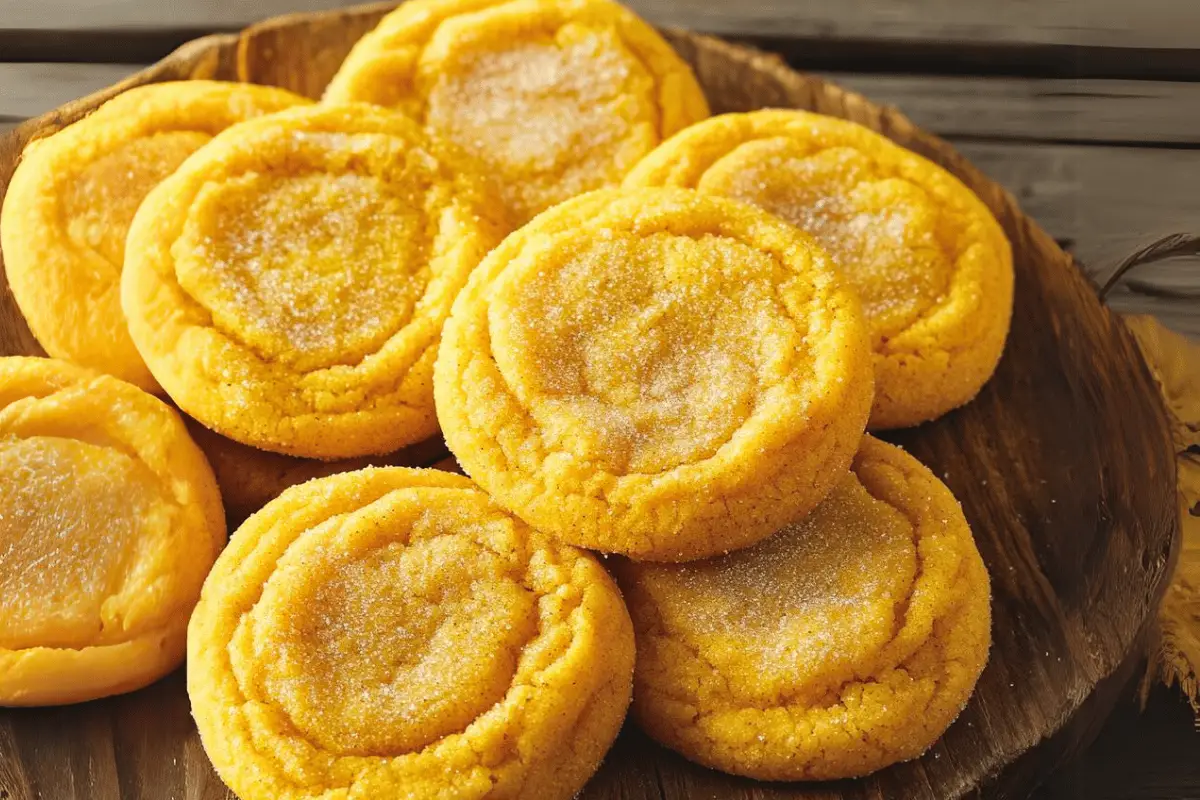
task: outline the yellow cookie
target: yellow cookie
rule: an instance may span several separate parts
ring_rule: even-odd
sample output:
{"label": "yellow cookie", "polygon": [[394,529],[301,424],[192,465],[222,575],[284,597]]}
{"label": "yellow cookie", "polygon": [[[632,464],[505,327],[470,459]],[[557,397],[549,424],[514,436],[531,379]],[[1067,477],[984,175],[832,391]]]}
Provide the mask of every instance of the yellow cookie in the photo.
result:
{"label": "yellow cookie", "polygon": [[592,556],[533,531],[492,504],[487,496],[464,477],[431,470],[386,468],[343,474],[292,487],[239,528],[206,583],[188,634],[188,689],[203,745],[221,777],[242,800],[334,800],[338,798],[460,798],[564,800],[573,796],[593,773],[621,726],[630,698],[634,653],[632,627],[616,586]]}
{"label": "yellow cookie", "polygon": [[856,300],[810,237],[753,206],[689,191],[652,189],[628,192],[604,189],[561,204],[511,235],[489,255],[455,302],[435,369],[435,395],[444,437],[464,469],[500,503],[530,524],[574,544],[649,560],[684,560],[709,556],[752,544],[815,506],[851,462],[870,410],[872,377],[869,343]]}
{"label": "yellow cookie", "polygon": [[605,0],[410,0],[391,13],[356,45],[325,92],[326,101],[365,101],[402,109],[475,158],[482,173],[492,177],[515,223],[523,223],[540,211],[580,193],[618,184],[629,169],[666,137],[709,115],[705,98],[689,67],[652,28],[625,7]]}
{"label": "yellow cookie", "polygon": [[970,401],[991,376],[1003,350],[1012,311],[1014,277],[1010,245],[988,208],[965,186],[946,171],[865,128],[843,120],[800,111],[761,111],[717,117],[688,129],[659,147],[628,174],[627,187],[679,186],[741,199],[759,205],[810,232],[825,246],[861,296],[875,351],[876,395],[869,426],[873,429],[904,427],[930,420]]}
{"label": "yellow cookie", "polygon": [[118,297],[127,230],[144,195],[215,134],[237,122],[310,101],[277,88],[199,80],[146,85],[132,89],[103,104],[97,111],[51,136],[29,143],[9,185],[0,216],[0,239],[9,286],[34,335],[50,355],[107,372],[149,391],[160,391],[129,337]]}
{"label": "yellow cookie", "polygon": [[901,449],[865,437],[851,472],[814,512],[755,547],[719,559],[683,565],[617,564],[616,573],[629,602],[637,636],[634,714],[649,735],[693,760],[724,771],[765,780],[821,780],[860,776],[891,764],[917,757],[936,741],[964,707],[985,664],[990,643],[989,578],[957,501],[930,471]]}
{"label": "yellow cookie", "polygon": [[502,223],[493,217],[495,201],[408,118],[385,109],[361,105],[300,107],[238,125],[218,136],[149,194],[130,228],[121,297],[132,337],[153,373],[180,408],[210,428],[246,445],[296,456],[330,459],[391,452],[436,434],[431,372],[442,324],[470,272],[502,234]]}
{"label": "yellow cookie", "polygon": [[40,358],[0,357],[0,705],[49,705],[83,701],[140,688],[173,670],[184,660],[186,626],[206,574],[226,539],[220,496],[209,467],[174,410],[128,383],[63,362]]}

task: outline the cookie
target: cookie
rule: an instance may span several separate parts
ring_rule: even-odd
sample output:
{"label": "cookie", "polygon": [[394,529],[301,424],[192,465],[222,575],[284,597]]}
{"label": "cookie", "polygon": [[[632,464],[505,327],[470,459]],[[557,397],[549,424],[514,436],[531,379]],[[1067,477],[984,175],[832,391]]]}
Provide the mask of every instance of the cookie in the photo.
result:
{"label": "cookie", "polygon": [[750,205],[685,190],[597,191],[556,206],[505,239],[483,262],[455,303],[435,368],[435,398],[446,442],[464,469],[501,504],[533,526],[573,544],[650,560],[685,560],[710,556],[754,543],[816,505],[850,463],[870,411],[872,378],[870,348],[856,298],[840,281],[828,258],[805,233]]}
{"label": "cookie", "polygon": [[0,706],[33,706],[79,702],[141,688],[176,668],[183,660],[188,619],[208,570],[226,539],[221,501],[211,471],[174,410],[126,382],[63,362],[43,358],[0,357]]}
{"label": "cookie", "polygon": [[132,337],[150,369],[180,408],[212,430],[251,447],[294,456],[333,459],[389,453],[436,434],[431,373],[442,324],[467,276],[504,232],[491,199],[478,182],[406,117],[388,110],[362,104],[297,108],[234,126],[213,140],[149,194],[130,228],[121,296]]}
{"label": "cookie", "polygon": [[718,559],[682,565],[619,563],[615,569],[634,621],[638,647],[634,716],[652,737],[694,761],[727,772],[764,780],[824,780],[860,776],[919,755],[937,740],[964,707],[985,664],[990,642],[989,578],[957,501],[929,470],[901,450],[867,436],[848,475],[815,511],[752,548]]}
{"label": "cookie", "polygon": [[1003,349],[1011,318],[1014,279],[1010,244],[989,209],[960,181],[933,163],[852,122],[801,111],[779,110],[724,115],[694,126],[661,145],[627,176],[627,187],[682,186],[752,202],[810,232],[829,252],[861,296],[875,351],[876,393],[870,423],[872,429],[907,427],[936,418],[970,401],[992,375]]}
{"label": "cookie", "polygon": [[0,215],[0,238],[8,284],[38,343],[52,356],[106,372],[152,392],[161,391],[129,338],[118,294],[127,232],[136,210],[149,191],[217,133],[234,123],[310,101],[280,89],[253,85],[194,80],[145,85],[131,89],[103,104],[96,112],[46,138],[33,141],[26,148],[11,180]]}
{"label": "cookie", "polygon": [[593,773],[621,726],[630,697],[634,652],[632,627],[616,586],[592,556],[536,533],[503,511],[466,478],[433,470],[385,468],[343,474],[292,487],[241,526],[208,578],[188,634],[188,692],[204,747],[221,777],[242,800],[281,800],[342,797],[571,798]]}
{"label": "cookie", "polygon": [[666,137],[709,115],[705,98],[692,72],[657,32],[629,10],[607,0],[410,0],[386,17],[355,46],[325,92],[326,101],[364,101],[401,109],[422,121],[432,133],[457,145],[477,160],[479,173],[491,176],[515,223],[521,224],[542,210],[582,192],[617,185],[629,169]]}

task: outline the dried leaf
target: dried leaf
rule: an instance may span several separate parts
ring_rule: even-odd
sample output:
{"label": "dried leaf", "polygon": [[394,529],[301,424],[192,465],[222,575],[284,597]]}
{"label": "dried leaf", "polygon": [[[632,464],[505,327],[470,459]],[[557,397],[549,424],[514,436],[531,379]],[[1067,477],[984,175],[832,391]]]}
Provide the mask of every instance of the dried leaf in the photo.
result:
{"label": "dried leaf", "polygon": [[[1166,685],[1178,685],[1186,695],[1197,715],[1200,725],[1200,673],[1200,517],[1192,513],[1198,498],[1194,495],[1188,500],[1180,492],[1181,517],[1183,525],[1183,545],[1176,572],[1164,598],[1159,617],[1161,632],[1159,674]],[[1192,462],[1190,468],[1194,488],[1200,488],[1200,463]]]}
{"label": "dried leaf", "polygon": [[1178,493],[1182,532],[1181,550],[1177,567],[1159,612],[1160,642],[1158,674],[1167,685],[1178,685],[1194,708],[1200,726],[1200,561],[1200,455],[1195,448],[1200,448],[1200,346],[1165,328],[1151,316],[1126,317],[1126,323],[1133,333],[1161,392],[1170,418],[1177,455]]}
{"label": "dried leaf", "polygon": [[1134,335],[1162,393],[1171,419],[1173,436],[1178,452],[1192,447],[1200,447],[1200,346],[1181,335],[1167,329],[1152,316],[1127,316],[1124,321]]}
{"label": "dried leaf", "polygon": [[[1200,454],[1192,452],[1186,452],[1179,455],[1177,459],[1177,479],[1179,490],[1185,500],[1187,509],[1195,510],[1200,503]],[[1185,532],[1187,528],[1187,522],[1185,518]]]}

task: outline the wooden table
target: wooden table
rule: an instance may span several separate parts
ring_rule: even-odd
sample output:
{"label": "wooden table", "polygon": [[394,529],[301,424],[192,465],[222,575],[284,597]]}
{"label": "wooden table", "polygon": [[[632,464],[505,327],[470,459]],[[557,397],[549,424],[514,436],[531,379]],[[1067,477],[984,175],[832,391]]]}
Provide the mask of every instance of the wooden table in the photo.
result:
{"label": "wooden table", "polygon": [[[876,100],[898,106],[917,123],[949,139],[986,172],[1009,188],[1031,214],[1098,279],[1138,246],[1167,233],[1200,229],[1200,4],[1179,0],[628,0],[655,23],[687,27],[747,41],[778,52],[798,68],[821,73]],[[171,0],[0,0],[0,131],[66,101],[112,83],[188,39],[212,31],[233,30],[272,14],[337,6],[333,0]],[[1114,715],[1085,756],[1063,767],[1038,798],[1200,798],[1200,738],[1187,705],[1175,691],[1156,689],[1144,714],[1131,699]],[[1154,313],[1173,328],[1200,338],[1200,265],[1177,262],[1146,267],[1109,298],[1118,310]],[[80,770],[121,770],[131,764],[120,753],[92,754]],[[136,775],[119,781],[129,798],[142,798]],[[112,764],[89,763],[95,755]]]}

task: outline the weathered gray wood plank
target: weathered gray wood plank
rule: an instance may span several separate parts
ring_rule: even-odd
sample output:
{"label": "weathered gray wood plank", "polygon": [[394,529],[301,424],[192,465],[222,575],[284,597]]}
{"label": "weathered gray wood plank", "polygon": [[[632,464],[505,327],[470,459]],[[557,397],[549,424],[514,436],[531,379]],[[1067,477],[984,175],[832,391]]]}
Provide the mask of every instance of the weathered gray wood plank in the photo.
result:
{"label": "weathered gray wood plank", "polygon": [[852,39],[859,40],[956,42],[966,44],[1052,44],[1117,47],[1196,48],[1195,26],[1200,23],[1200,6],[1175,0],[1043,0],[1036,2],[1021,0],[747,0],[714,3],[709,0],[632,0],[629,4],[657,22],[675,24],[716,33],[748,35]]}
{"label": "weathered gray wood plank", "polygon": [[0,0],[3,14],[0,18],[0,30],[113,31],[124,29],[207,30],[232,30],[271,16],[295,12],[308,12],[359,5],[364,0],[257,0],[251,3],[240,0],[176,0],[166,3],[155,0],[90,0],[84,4],[77,0]]}
{"label": "weathered gray wood plank", "polygon": [[1200,151],[1193,150],[1000,143],[958,142],[958,148],[980,168],[1012,192],[1024,208],[1056,238],[1072,242],[1075,255],[1092,270],[1107,270],[1126,254],[1148,239],[1200,226]]}
{"label": "weathered gray wood plank", "polygon": [[1197,309],[1198,301],[1171,300],[1118,290],[1114,290],[1107,300],[1109,307],[1124,314],[1151,314],[1167,327],[1193,339],[1200,341],[1200,313]]}
{"label": "weathered gray wood plank", "polygon": [[[1200,228],[1200,151],[1144,148],[961,142],[957,146],[967,157],[1016,196],[1024,209],[1056,238],[1064,240],[1089,273],[1100,280],[1109,273],[1123,257],[1152,240],[1174,232],[1191,232]],[[1192,336],[1200,336],[1200,300],[1160,297],[1125,290],[1113,293],[1110,304],[1118,310],[1157,314],[1169,325]],[[1133,277],[1149,290],[1191,295],[1200,294],[1200,263],[1180,261],[1142,267]]]}
{"label": "weathered gray wood plank", "polygon": [[[1022,140],[1178,144],[1200,144],[1200,84],[1187,82],[1103,80],[1059,80],[839,73],[826,74],[827,78],[878,101],[899,107],[918,124],[948,137],[975,137]],[[139,68],[132,64],[50,63],[0,63],[0,120],[11,121],[33,116],[110,84]]]}
{"label": "weathered gray wood plank", "polygon": [[9,124],[47,112],[69,101],[86,95],[117,82],[142,67],[134,64],[46,63],[0,63],[0,125]]}
{"label": "weathered gray wood plank", "polygon": [[[1200,5],[1176,0],[1040,0],[806,0],[739,0],[733,3],[708,0],[629,0],[629,4],[655,22],[724,34],[857,39],[867,41],[950,41],[968,44],[1037,44],[1118,47],[1196,48],[1200,25]],[[174,0],[170,4],[149,0],[38,0],[4,0],[0,28],[14,30],[63,30],[102,31],[125,28],[154,29],[231,29],[274,14],[353,5],[339,0]]]}
{"label": "weathered gray wood plank", "polygon": [[[825,77],[878,101],[899,107],[916,123],[947,137],[1112,143],[1200,144],[1200,83],[1177,81],[1073,80],[907,75],[837,72]],[[28,118],[115,82],[139,67],[131,64],[35,63],[0,63],[0,123]]]}
{"label": "weathered gray wood plank", "polygon": [[1000,139],[1115,143],[1200,144],[1200,83],[1178,81],[1006,78],[836,72],[824,77],[877,101],[898,107],[918,125],[947,137],[978,137]]}

